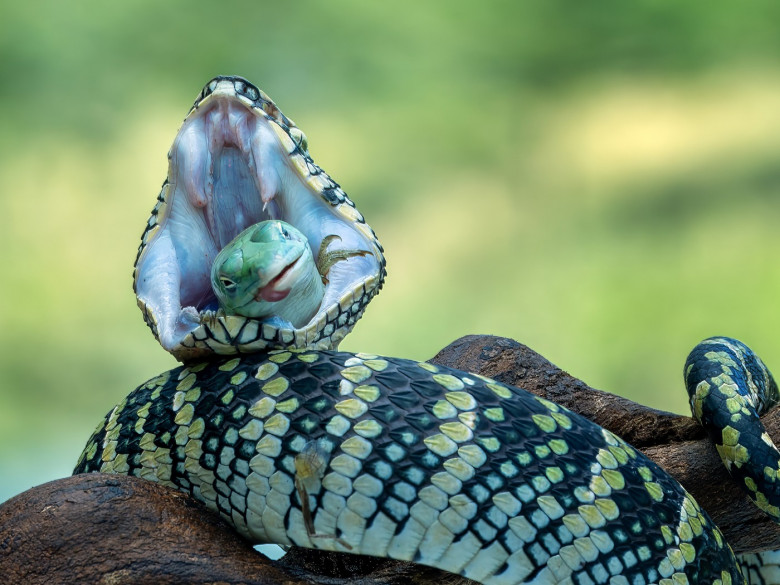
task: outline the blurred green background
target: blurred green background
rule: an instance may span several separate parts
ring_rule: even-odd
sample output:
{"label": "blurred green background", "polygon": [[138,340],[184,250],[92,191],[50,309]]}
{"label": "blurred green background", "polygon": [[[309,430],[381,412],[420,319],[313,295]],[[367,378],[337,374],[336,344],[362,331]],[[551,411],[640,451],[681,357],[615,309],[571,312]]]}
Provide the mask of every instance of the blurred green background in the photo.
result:
{"label": "blurred green background", "polygon": [[139,238],[167,169],[166,154],[182,119],[203,84],[216,74],[241,74],[263,88],[308,135],[314,159],[345,188],[382,239],[388,258],[388,283],[342,348],[425,359],[462,334],[489,333],[517,338],[592,385],[662,409],[686,412],[680,371],[688,350],[705,335],[730,334],[751,343],[770,363],[780,363],[778,233],[780,197],[780,4],[768,0],[749,3],[656,1],[577,3],[552,0],[523,2],[371,3],[349,0],[284,2],[61,2],[3,3],[0,19],[0,501],[43,481],[68,475],[96,421],[133,387],[175,363],[155,342],[142,321],[131,290],[131,270]]}

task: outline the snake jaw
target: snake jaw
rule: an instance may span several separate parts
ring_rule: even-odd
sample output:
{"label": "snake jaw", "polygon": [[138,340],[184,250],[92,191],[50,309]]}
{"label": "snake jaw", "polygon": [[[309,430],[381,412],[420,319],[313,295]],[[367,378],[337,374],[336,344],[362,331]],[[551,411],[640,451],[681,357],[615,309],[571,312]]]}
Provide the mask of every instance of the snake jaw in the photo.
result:
{"label": "snake jaw", "polygon": [[[169,154],[169,174],[141,240],[134,277],[134,288],[145,319],[162,345],[181,360],[215,354],[320,343],[321,347],[335,347],[360,316],[365,305],[381,287],[385,272],[381,246],[372,230],[340,187],[310,159],[305,137],[264,93],[239,77],[217,77],[204,87],[181,127]],[[344,248],[362,253],[333,267],[320,310],[302,327],[285,330],[264,322],[250,324],[251,319],[215,314],[216,299],[210,285],[210,267],[221,249],[248,226],[269,219],[281,219],[301,230],[314,251],[328,235],[337,234]]]}
{"label": "snake jaw", "polygon": [[196,208],[202,208],[206,206],[210,199],[204,188],[207,182],[206,173],[211,167],[211,156],[208,148],[203,148],[202,141],[198,139],[197,133],[202,132],[203,120],[195,120],[192,124],[182,130],[179,146],[175,151],[181,167],[184,190],[188,197],[191,204]]}

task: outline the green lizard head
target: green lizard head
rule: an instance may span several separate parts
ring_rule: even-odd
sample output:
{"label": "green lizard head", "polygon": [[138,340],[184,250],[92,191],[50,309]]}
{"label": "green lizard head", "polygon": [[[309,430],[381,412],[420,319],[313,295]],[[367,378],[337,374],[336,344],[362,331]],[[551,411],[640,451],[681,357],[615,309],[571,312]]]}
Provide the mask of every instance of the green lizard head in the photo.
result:
{"label": "green lizard head", "polygon": [[292,225],[280,220],[269,220],[257,223],[242,232],[222,249],[214,261],[211,273],[211,282],[221,308],[228,314],[254,318],[266,318],[275,317],[299,327],[307,323],[319,308],[325,292],[325,288],[306,237]]}

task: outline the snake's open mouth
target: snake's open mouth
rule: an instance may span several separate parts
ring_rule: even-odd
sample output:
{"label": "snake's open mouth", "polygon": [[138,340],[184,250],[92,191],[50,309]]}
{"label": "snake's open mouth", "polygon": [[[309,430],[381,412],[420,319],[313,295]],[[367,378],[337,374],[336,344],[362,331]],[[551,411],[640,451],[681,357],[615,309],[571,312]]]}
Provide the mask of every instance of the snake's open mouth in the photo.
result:
{"label": "snake's open mouth", "polygon": [[169,175],[143,238],[136,265],[135,287],[139,303],[161,344],[170,351],[188,342],[188,335],[197,342],[202,324],[214,321],[217,304],[210,282],[210,270],[217,253],[245,228],[262,220],[277,219],[289,222],[304,234],[313,250],[318,250],[324,238],[337,234],[338,248],[366,251],[364,256],[353,256],[330,269],[325,297],[312,322],[319,321],[333,304],[342,302],[354,287],[383,273],[383,259],[375,236],[343,192],[309,157],[305,136],[261,91],[239,77],[217,77],[204,88],[184,122],[169,153]]}

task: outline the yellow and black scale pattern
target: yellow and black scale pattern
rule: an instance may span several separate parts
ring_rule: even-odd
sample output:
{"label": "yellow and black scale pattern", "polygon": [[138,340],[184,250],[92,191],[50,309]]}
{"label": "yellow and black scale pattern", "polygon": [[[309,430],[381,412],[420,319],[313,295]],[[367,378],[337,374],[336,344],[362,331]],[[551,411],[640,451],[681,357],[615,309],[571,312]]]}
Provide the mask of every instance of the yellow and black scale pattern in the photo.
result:
{"label": "yellow and black scale pattern", "polygon": [[90,440],[74,472],[102,471],[135,475],[186,491],[216,510],[252,542],[272,542],[409,560],[458,573],[486,584],[552,583],[629,585],[707,583],[722,585],[743,582],[735,557],[711,519],[683,489],[659,467],[615,435],[564,408],[526,392],[477,375],[408,360],[331,351],[294,350],[263,353],[176,368],[141,385],[107,415]]}
{"label": "yellow and black scale pattern", "polygon": [[686,360],[684,375],[694,417],[707,429],[723,462],[730,474],[746,492],[756,505],[776,521],[780,523],[780,454],[758,417],[780,402],[778,387],[769,370],[755,353],[741,341],[726,337],[714,337],[705,340],[695,347]]}

